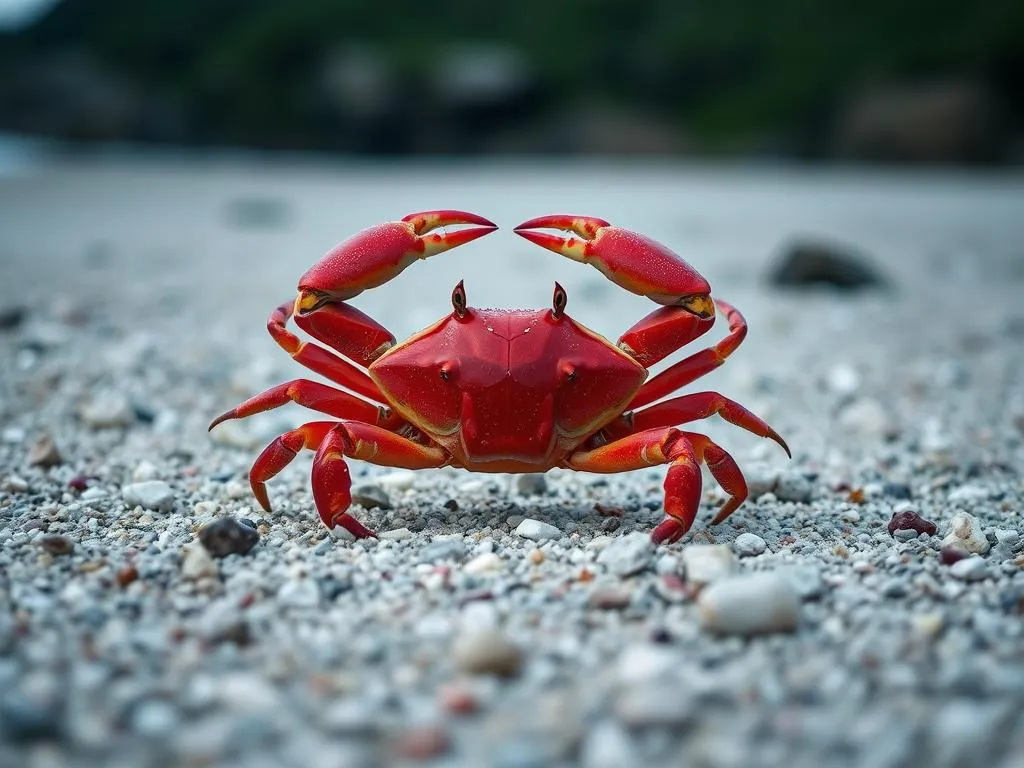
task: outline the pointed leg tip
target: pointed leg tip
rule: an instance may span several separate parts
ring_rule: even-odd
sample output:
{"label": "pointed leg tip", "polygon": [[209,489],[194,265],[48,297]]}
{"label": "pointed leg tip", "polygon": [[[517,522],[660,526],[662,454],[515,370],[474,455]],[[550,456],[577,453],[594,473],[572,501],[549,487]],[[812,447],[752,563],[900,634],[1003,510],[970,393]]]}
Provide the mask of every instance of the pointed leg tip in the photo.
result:
{"label": "pointed leg tip", "polygon": [[683,537],[688,529],[678,520],[674,518],[668,517],[659,524],[651,533],[651,540],[653,544],[657,545],[674,543]]}
{"label": "pointed leg tip", "polygon": [[208,432],[211,431],[220,424],[230,419],[234,418],[235,413],[234,409],[232,409],[215,418],[208,427]]}

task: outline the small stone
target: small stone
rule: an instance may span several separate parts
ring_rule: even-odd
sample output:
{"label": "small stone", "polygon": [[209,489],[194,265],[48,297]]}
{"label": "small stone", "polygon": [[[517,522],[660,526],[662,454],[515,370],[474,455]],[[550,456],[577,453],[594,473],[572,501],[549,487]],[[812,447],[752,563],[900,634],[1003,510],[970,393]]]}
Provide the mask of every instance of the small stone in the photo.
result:
{"label": "small stone", "polygon": [[886,496],[893,498],[904,500],[908,500],[912,498],[911,489],[905,483],[885,482],[882,487],[882,493]]}
{"label": "small stone", "polygon": [[377,478],[376,483],[384,488],[399,491],[403,491],[411,489],[415,483],[416,479],[416,472],[404,470],[402,471],[392,472]]}
{"label": "small stone", "polygon": [[39,542],[42,548],[47,552],[54,555],[67,555],[72,553],[74,549],[74,541],[68,537],[60,534],[45,534],[39,537]]}
{"label": "small stone", "polygon": [[562,534],[558,528],[548,523],[529,518],[524,518],[515,529],[516,535],[534,541],[542,541],[560,538]]}
{"label": "small stone", "polygon": [[535,549],[531,551],[528,558],[531,563],[535,565],[541,565],[545,560],[545,555],[542,549]]}
{"label": "small stone", "polygon": [[450,738],[446,731],[436,727],[424,726],[403,730],[394,743],[393,750],[394,757],[400,760],[422,761],[431,760],[448,752],[451,746]]}
{"label": "small stone", "polygon": [[845,509],[840,514],[840,519],[846,522],[855,523],[859,522],[861,518],[860,514],[858,511],[851,509]]}
{"label": "small stone", "polygon": [[625,726],[633,728],[657,727],[664,728],[679,728],[686,725],[695,717],[697,710],[696,697],[684,686],[664,680],[643,684],[636,684],[628,686],[620,692],[613,705],[615,715]]}
{"label": "small stone", "polygon": [[321,598],[319,586],[314,580],[307,578],[295,578],[283,583],[279,589],[276,596],[278,602],[288,607],[299,608],[314,608],[318,606]]}
{"label": "small stone", "polygon": [[139,573],[136,567],[132,565],[128,565],[118,570],[115,577],[116,582],[120,588],[124,588],[138,579]]}
{"label": "small stone", "polygon": [[905,597],[909,592],[910,586],[906,579],[900,578],[891,578],[881,585],[880,591],[883,596],[889,598],[898,598]]}
{"label": "small stone", "polygon": [[766,542],[761,537],[749,532],[743,532],[733,541],[733,548],[737,555],[741,557],[756,556],[765,552],[767,547]]}
{"label": "small stone", "polygon": [[480,703],[477,697],[470,688],[464,684],[452,683],[441,686],[438,692],[438,700],[443,709],[453,714],[461,715],[472,714],[479,709]]}
{"label": "small stone", "polygon": [[366,509],[378,508],[386,510],[393,508],[391,502],[387,494],[380,485],[371,483],[357,485],[353,487],[351,493],[351,500],[353,504],[357,504]]}
{"label": "small stone", "polygon": [[131,425],[134,421],[135,415],[130,403],[124,396],[118,393],[107,393],[85,404],[80,408],[79,415],[87,426],[97,429],[123,427]]}
{"label": "small stone", "polygon": [[981,527],[979,521],[973,516],[965,512],[958,512],[950,521],[946,537],[942,540],[942,545],[956,547],[975,554],[984,554],[988,552],[991,546]]}
{"label": "small stone", "polygon": [[626,577],[640,572],[649,566],[653,558],[655,547],[647,533],[639,532],[634,532],[613,539],[599,554],[596,562],[605,566],[612,574],[622,577]]}
{"label": "small stone", "polygon": [[13,493],[24,493],[28,491],[30,486],[23,478],[13,474],[5,477],[2,485],[3,489]]}
{"label": "small stone", "polygon": [[505,566],[505,561],[499,556],[492,552],[487,552],[476,556],[466,563],[463,569],[466,573],[475,574],[475,575],[500,572]]}
{"label": "small stone", "polygon": [[626,587],[615,587],[596,589],[589,595],[587,602],[589,607],[602,610],[613,610],[622,609],[628,607],[632,599],[632,590]]}
{"label": "small stone", "polygon": [[175,733],[179,722],[179,718],[177,710],[171,703],[160,700],[148,700],[137,705],[131,719],[131,724],[134,731],[142,736],[149,738],[165,738]]}
{"label": "small stone", "polygon": [[909,528],[896,529],[892,534],[893,538],[897,541],[903,543],[916,539],[919,535],[917,531]]}
{"label": "small stone", "polygon": [[503,677],[512,677],[518,674],[522,665],[522,651],[498,631],[488,630],[471,632],[460,636],[455,641],[452,648],[453,659],[460,670],[470,674],[488,674]]}
{"label": "small stone", "polygon": [[948,497],[949,503],[974,503],[984,501],[988,499],[990,495],[989,490],[984,487],[976,485],[965,485],[956,488],[949,493]]}
{"label": "small stone", "polygon": [[768,279],[775,286],[804,289],[810,286],[824,286],[847,291],[861,289],[886,287],[888,281],[871,262],[871,258],[854,246],[821,238],[800,237],[784,245],[776,258]]}
{"label": "small stone", "polygon": [[950,574],[955,578],[966,581],[975,581],[984,579],[988,574],[987,562],[980,556],[974,555],[958,561],[952,564],[949,569]]}
{"label": "small stone", "polygon": [[971,556],[971,554],[957,546],[944,546],[940,551],[940,563],[944,565],[952,565]]}
{"label": "small stone", "polygon": [[144,482],[157,479],[158,475],[157,467],[151,462],[143,460],[136,467],[133,472],[132,476],[133,482]]}
{"label": "small stone", "polygon": [[518,476],[516,480],[517,489],[520,494],[526,496],[539,496],[547,494],[547,481],[543,474],[532,473]]}
{"label": "small stone", "polygon": [[868,398],[856,399],[841,410],[838,416],[838,424],[844,429],[866,438],[879,439],[890,431],[891,421],[883,405],[876,400]]}
{"label": "small stone", "polygon": [[826,586],[825,582],[820,571],[816,566],[808,564],[787,564],[776,569],[774,573],[788,581],[790,586],[802,600],[808,600],[818,598],[825,592]]}
{"label": "small stone", "polygon": [[799,620],[799,597],[786,578],[772,572],[758,572],[723,579],[707,587],[699,596],[699,608],[702,627],[716,633],[748,635],[795,630]]}
{"label": "small stone", "polygon": [[156,511],[168,511],[172,508],[174,500],[174,492],[166,482],[157,480],[128,484],[122,488],[122,498],[130,505],[138,505],[144,508]]}
{"label": "small stone", "polygon": [[690,544],[682,550],[682,558],[685,575],[688,582],[699,585],[710,584],[734,573],[738,568],[738,563],[731,549],[726,545]]}
{"label": "small stone", "polygon": [[185,548],[181,566],[181,571],[183,578],[193,580],[211,577],[216,578],[219,572],[215,563],[205,548],[199,545],[190,545]]}
{"label": "small stone", "polygon": [[813,489],[811,483],[802,475],[794,473],[788,473],[780,476],[774,490],[775,495],[779,500],[805,504],[811,502],[813,497]]}
{"label": "small stone", "polygon": [[378,534],[378,538],[384,540],[391,540],[396,541],[407,540],[413,538],[413,533],[408,527],[402,527],[382,532]]}
{"label": "small stone", "polygon": [[209,553],[216,557],[225,557],[232,554],[245,555],[259,542],[259,535],[256,530],[233,517],[220,517],[205,526],[199,531],[199,540]]}
{"label": "small stone", "polygon": [[436,539],[423,547],[420,552],[419,563],[430,563],[449,560],[454,561],[461,561],[466,555],[466,544],[460,539]]}
{"label": "small stone", "polygon": [[780,470],[776,466],[762,462],[756,462],[744,467],[744,472],[747,482],[749,498],[755,500],[769,493],[774,493],[780,477]]}
{"label": "small stone", "polygon": [[25,307],[14,305],[0,307],[0,330],[5,331],[10,331],[18,328],[29,314]]}
{"label": "small stone", "polygon": [[914,536],[924,533],[931,535],[935,535],[937,528],[935,524],[923,518],[915,510],[906,510],[894,513],[888,525],[888,532],[895,537],[897,531],[903,531],[910,530],[914,532]]}
{"label": "small stone", "polygon": [[31,466],[35,466],[46,468],[57,466],[63,463],[63,459],[52,437],[45,433],[38,436],[30,449],[28,457],[28,461]]}
{"label": "small stone", "polygon": [[841,397],[848,397],[854,395],[861,386],[861,376],[853,366],[845,363],[841,363],[832,367],[827,374],[826,383],[832,392]]}

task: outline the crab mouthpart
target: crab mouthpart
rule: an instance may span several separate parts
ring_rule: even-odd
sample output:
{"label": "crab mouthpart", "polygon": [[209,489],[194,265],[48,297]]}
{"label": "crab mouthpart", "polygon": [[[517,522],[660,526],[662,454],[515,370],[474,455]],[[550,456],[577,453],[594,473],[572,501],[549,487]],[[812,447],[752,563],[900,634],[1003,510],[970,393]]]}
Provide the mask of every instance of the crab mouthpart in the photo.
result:
{"label": "crab mouthpart", "polygon": [[675,303],[692,314],[700,318],[705,319],[714,316],[715,312],[715,305],[709,294],[695,294],[682,297]]}

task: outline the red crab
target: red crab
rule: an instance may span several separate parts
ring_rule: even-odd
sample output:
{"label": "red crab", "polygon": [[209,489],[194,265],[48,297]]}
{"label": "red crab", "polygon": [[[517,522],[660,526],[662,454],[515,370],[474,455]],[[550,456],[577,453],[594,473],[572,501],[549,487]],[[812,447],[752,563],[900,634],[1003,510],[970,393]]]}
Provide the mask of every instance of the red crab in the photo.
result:
{"label": "red crab", "polygon": [[[679,425],[716,414],[758,435],[775,440],[789,455],[787,444],[768,424],[735,402],[713,391],[661,399],[719,366],[742,342],[748,327],[739,312],[721,300],[712,301],[708,282],[676,254],[650,239],[597,218],[562,215],[540,217],[520,224],[514,232],[535,243],[574,260],[592,264],[617,285],[662,305],[625,332],[614,345],[566,315],[566,293],[556,282],[551,310],[471,309],[461,281],[452,292],[453,312],[398,345],[390,332],[346,302],[366,289],[385,284],[412,263],[491,233],[497,225],[472,213],[444,210],[418,213],[362,231],[332,250],[299,280],[297,299],[276,309],[267,323],[271,335],[295,360],[351,392],[306,379],[282,383],[246,401],[214,420],[211,426],[294,402],[341,420],[309,422],[276,438],[258,457],[249,473],[253,492],[265,510],[271,511],[265,484],[305,448],[313,450],[312,489],[318,513],[329,528],[341,525],[359,538],[375,535],[350,515],[350,476],[344,457],[409,469],[454,466],[477,472],[532,473],[559,467],[599,473],[621,472],[668,463],[664,485],[666,518],[651,532],[656,543],[677,541],[693,525],[701,497],[701,461],[730,496],[712,522],[721,522],[747,498],[747,486],[734,458],[704,435],[679,429]],[[717,344],[684,358],[645,383],[651,366],[708,331],[714,323],[716,305],[729,321],[729,334]],[[292,316],[299,328],[345,357],[294,336],[285,326]],[[458,223],[477,226],[441,233],[433,230]],[[576,237],[533,231],[543,228],[572,232]]]}

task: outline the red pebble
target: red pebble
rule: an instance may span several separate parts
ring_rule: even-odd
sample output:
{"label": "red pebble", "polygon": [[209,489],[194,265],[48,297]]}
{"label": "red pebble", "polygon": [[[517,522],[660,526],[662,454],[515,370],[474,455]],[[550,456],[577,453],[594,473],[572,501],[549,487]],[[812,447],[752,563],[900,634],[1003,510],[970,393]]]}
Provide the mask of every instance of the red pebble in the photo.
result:
{"label": "red pebble", "polygon": [[70,488],[79,491],[83,491],[87,489],[91,482],[97,481],[101,478],[95,476],[80,475],[71,479],[68,484]]}
{"label": "red pebble", "polygon": [[447,752],[450,748],[450,740],[447,733],[437,728],[426,727],[413,729],[401,734],[394,745],[393,754],[400,759],[416,761],[429,760],[437,757]]}
{"label": "red pebble", "polygon": [[935,524],[921,517],[917,512],[910,510],[894,513],[888,525],[888,531],[892,536],[896,530],[903,530],[908,529],[916,531],[918,534],[922,533],[926,533],[930,535],[935,535],[937,528]]}
{"label": "red pebble", "polygon": [[970,557],[970,553],[964,550],[954,546],[946,546],[941,549],[940,556],[940,562],[944,565],[951,565],[959,561]]}

